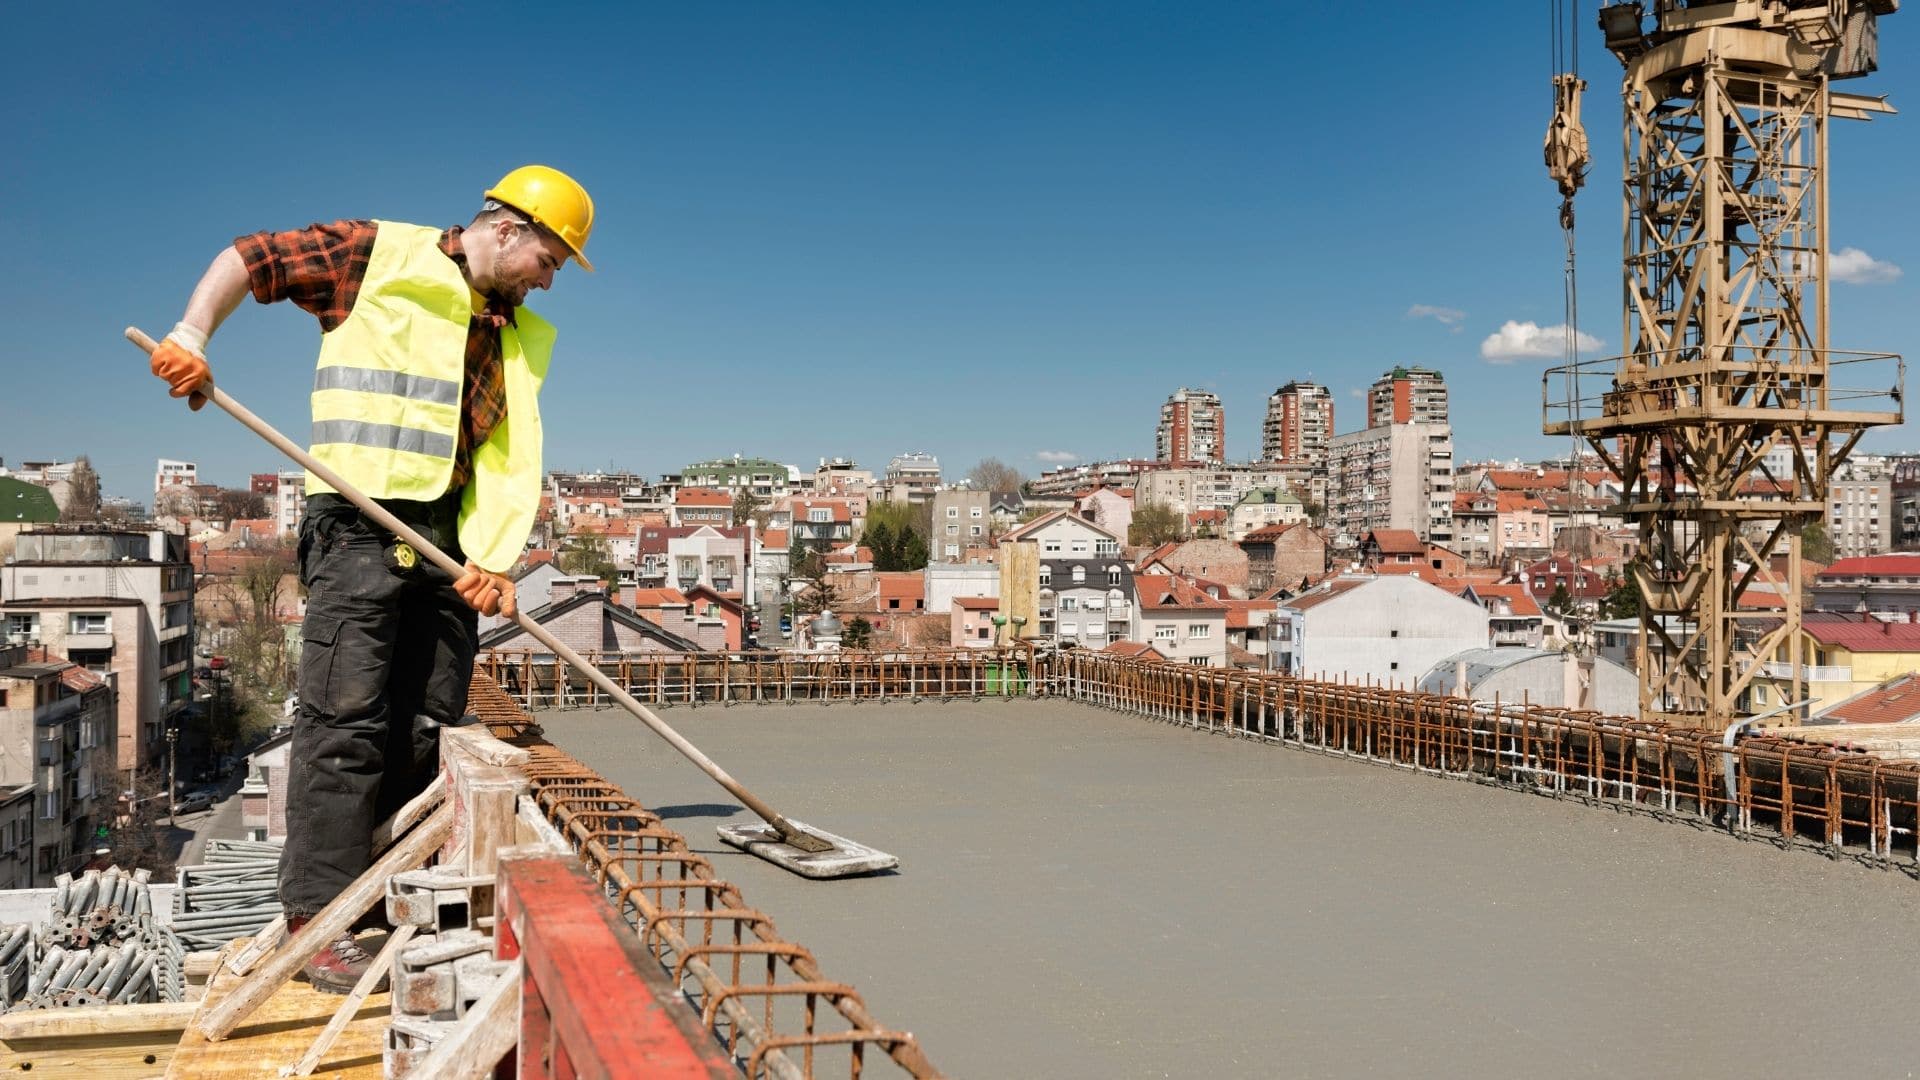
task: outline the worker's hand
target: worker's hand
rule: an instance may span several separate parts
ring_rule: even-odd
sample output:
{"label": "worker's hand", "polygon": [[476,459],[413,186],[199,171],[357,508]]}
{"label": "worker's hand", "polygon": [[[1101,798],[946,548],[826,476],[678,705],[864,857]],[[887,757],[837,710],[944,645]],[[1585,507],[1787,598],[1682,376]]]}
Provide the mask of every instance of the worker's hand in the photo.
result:
{"label": "worker's hand", "polygon": [[207,400],[201,388],[211,383],[210,368],[203,354],[204,338],[199,342],[184,339],[177,326],[175,333],[169,334],[151,354],[151,369],[153,374],[169,384],[171,397],[188,397],[190,408],[196,411],[203,407]]}
{"label": "worker's hand", "polygon": [[454,583],[455,590],[467,604],[479,613],[490,616],[497,615],[510,619],[515,616],[515,588],[512,582],[500,575],[488,572],[468,560],[465,574]]}

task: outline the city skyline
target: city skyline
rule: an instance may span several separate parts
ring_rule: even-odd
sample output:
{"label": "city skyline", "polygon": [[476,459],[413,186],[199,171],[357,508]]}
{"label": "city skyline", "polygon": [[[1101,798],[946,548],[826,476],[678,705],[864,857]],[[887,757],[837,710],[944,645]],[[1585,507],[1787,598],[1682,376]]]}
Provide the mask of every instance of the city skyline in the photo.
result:
{"label": "city skyline", "polygon": [[[1564,243],[1538,153],[1549,110],[1544,18],[1465,21],[1425,8],[1366,27],[1376,77],[1353,79],[1340,50],[1297,50],[1302,34],[1335,40],[1354,31],[1343,10],[1105,7],[1099,15],[992,5],[934,13],[856,5],[823,13],[611,10],[593,39],[530,27],[524,43],[569,55],[567,75],[497,96],[489,125],[540,137],[423,146],[411,124],[368,120],[347,154],[316,157],[311,131],[270,95],[233,99],[233,73],[282,62],[279,43],[298,33],[351,33],[357,16],[256,11],[191,31],[156,10],[86,27],[88,51],[30,50],[4,75],[28,109],[0,193],[25,213],[2,258],[30,319],[17,332],[0,454],[8,459],[92,457],[110,493],[138,497],[154,458],[193,460],[222,485],[280,465],[273,453],[225,417],[169,402],[118,333],[128,323],[164,334],[213,253],[240,232],[363,214],[449,225],[467,219],[485,185],[527,157],[572,169],[601,207],[591,276],[570,268],[531,304],[561,330],[547,396],[549,466],[655,472],[734,452],[800,462],[840,454],[873,464],[920,446],[958,467],[993,455],[1031,474],[1063,462],[1149,456],[1155,408],[1178,385],[1218,394],[1232,417],[1225,458],[1257,458],[1265,397],[1290,380],[1327,384],[1343,429],[1357,430],[1369,379],[1398,364],[1445,371],[1461,458],[1564,454],[1539,428],[1540,371],[1559,359]],[[1835,125],[1832,213],[1834,348],[1915,353],[1905,263],[1919,238],[1912,215],[1892,213],[1919,142],[1898,136],[1887,132]],[[1599,33],[1581,37],[1594,165],[1578,206],[1581,331],[1590,356],[1619,350],[1619,105]],[[209,356],[224,387],[284,431],[304,431],[316,333],[307,315],[247,304],[214,339]],[[391,30],[342,61],[338,113],[383,117],[391,100],[430,98],[440,84],[412,51],[508,9],[394,11]],[[1458,124],[1409,123],[1412,89],[1451,84]],[[77,9],[25,12],[19,32],[38,41],[83,33]],[[1850,88],[1911,104],[1916,68],[1892,64]],[[1336,80],[1343,88],[1339,118],[1293,103]],[[1920,449],[1906,426],[1870,434],[1864,451]],[[1905,20],[1885,20],[1882,49],[1895,56],[1911,41]],[[142,167],[174,157],[191,145],[193,170]]]}

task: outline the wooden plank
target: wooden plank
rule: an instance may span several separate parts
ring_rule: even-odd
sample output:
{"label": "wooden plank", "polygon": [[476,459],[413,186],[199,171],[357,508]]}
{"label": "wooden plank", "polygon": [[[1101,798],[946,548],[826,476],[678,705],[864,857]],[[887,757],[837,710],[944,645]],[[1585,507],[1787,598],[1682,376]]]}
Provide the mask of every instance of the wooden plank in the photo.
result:
{"label": "wooden plank", "polygon": [[147,1080],[167,1072],[174,1058],[181,1031],[179,1027],[101,1034],[0,1040],[0,1070],[11,1076],[27,1074],[60,1077],[84,1077],[88,1080]]}
{"label": "wooden plank", "polygon": [[522,846],[534,844],[544,847],[554,854],[565,854],[571,851],[571,847],[556,827],[545,817],[532,797],[523,795],[517,800],[516,813],[516,845]]}
{"label": "wooden plank", "polygon": [[224,1039],[310,960],[384,896],[387,880],[395,873],[421,865],[449,834],[453,812],[452,805],[443,805],[423,823],[375,862],[372,867],[282,946],[232,992],[213,1004],[213,994],[208,994],[209,1009],[196,1019],[194,1028],[212,1040]]}
{"label": "wooden plank", "polygon": [[[165,1075],[170,1080],[237,1080],[272,1075],[278,1065],[298,1059],[327,1025],[344,1000],[341,995],[314,990],[307,982],[284,982],[221,1042],[210,1041],[191,1023],[181,1036]],[[384,1073],[383,1054],[392,1005],[389,991],[370,994],[352,1016],[331,1049],[318,1064],[316,1072],[331,1079],[380,1080]],[[223,967],[209,987],[201,1019],[246,985],[247,979]],[[368,946],[379,944],[379,939],[368,939]]]}
{"label": "wooden plank", "polygon": [[450,747],[480,763],[502,767],[521,767],[533,760],[531,751],[511,745],[493,736],[484,725],[468,725],[456,727],[443,727],[440,731],[443,751]]}
{"label": "wooden plank", "polygon": [[0,1016],[0,1041],[125,1033],[172,1029],[177,1033],[190,1019],[198,1007],[191,1002],[99,1006],[81,1009],[50,1009],[8,1013]]}
{"label": "wooden plank", "polygon": [[330,1020],[298,1062],[281,1070],[281,1076],[310,1076],[359,1011],[376,984],[394,969],[393,958],[414,935],[416,927],[404,924],[392,933],[354,989],[340,1005]]}

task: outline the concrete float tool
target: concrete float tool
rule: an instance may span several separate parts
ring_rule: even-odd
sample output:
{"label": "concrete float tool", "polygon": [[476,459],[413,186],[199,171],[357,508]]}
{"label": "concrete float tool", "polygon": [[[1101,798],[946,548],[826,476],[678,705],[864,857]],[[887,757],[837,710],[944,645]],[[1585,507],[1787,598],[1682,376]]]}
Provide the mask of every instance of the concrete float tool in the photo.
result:
{"label": "concrete float tool", "polygon": [[[823,879],[878,872],[899,865],[894,856],[782,816],[750,792],[658,716],[517,608],[515,623],[649,727],[765,822],[718,826],[721,840],[804,877]],[[201,391],[208,399],[354,503],[363,513],[457,579],[465,573],[465,568],[227,394],[209,379]],[[129,327],[124,335],[149,355],[158,344],[138,328]]]}

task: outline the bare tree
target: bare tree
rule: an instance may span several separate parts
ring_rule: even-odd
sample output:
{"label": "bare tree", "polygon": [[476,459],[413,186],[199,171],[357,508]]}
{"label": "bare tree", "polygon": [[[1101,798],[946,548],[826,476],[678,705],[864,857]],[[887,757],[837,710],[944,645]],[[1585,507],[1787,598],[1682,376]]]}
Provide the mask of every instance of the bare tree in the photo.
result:
{"label": "bare tree", "polygon": [[990,457],[979,461],[966,475],[967,482],[973,489],[993,492],[1018,492],[1027,480],[1018,470],[996,458]]}
{"label": "bare tree", "polygon": [[1184,522],[1181,515],[1166,505],[1153,502],[1142,502],[1135,506],[1129,531],[1129,539],[1131,543],[1143,545],[1157,545],[1181,539],[1184,531]]}
{"label": "bare tree", "polygon": [[98,474],[91,465],[88,456],[80,455],[76,459],[68,481],[68,500],[60,518],[67,522],[89,522],[99,520],[101,505]]}

